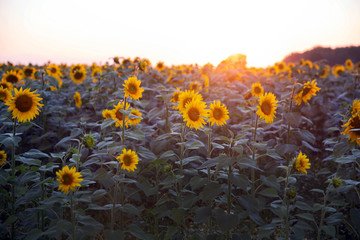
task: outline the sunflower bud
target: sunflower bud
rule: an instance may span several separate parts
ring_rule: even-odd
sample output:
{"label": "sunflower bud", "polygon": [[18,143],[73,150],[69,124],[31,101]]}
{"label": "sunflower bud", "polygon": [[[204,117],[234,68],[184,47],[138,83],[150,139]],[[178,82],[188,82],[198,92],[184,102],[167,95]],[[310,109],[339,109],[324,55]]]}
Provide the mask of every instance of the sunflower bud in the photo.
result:
{"label": "sunflower bud", "polygon": [[342,179],[341,181],[340,177],[335,177],[333,178],[332,179],[332,183],[335,188],[339,187],[342,183]]}
{"label": "sunflower bud", "polygon": [[119,61],[119,57],[115,57],[114,56],[113,61],[117,64],[121,63]]}
{"label": "sunflower bud", "polygon": [[171,171],[172,167],[170,164],[166,164],[163,168],[164,172],[168,172]]}
{"label": "sunflower bud", "polygon": [[95,140],[93,136],[90,135],[92,134],[87,134],[89,135],[85,135],[82,139],[82,142],[86,148],[93,148],[95,144]]}
{"label": "sunflower bud", "polygon": [[288,199],[294,199],[295,198],[297,194],[295,189],[291,188],[286,191],[286,196],[287,194]]}

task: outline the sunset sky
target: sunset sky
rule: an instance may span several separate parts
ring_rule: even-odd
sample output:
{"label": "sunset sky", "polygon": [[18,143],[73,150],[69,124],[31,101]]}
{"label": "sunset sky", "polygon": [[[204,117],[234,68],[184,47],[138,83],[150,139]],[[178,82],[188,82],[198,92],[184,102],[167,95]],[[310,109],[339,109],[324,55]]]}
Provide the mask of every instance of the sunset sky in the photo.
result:
{"label": "sunset sky", "polygon": [[9,61],[26,64],[30,62],[42,64],[50,60],[56,63],[66,62],[71,63],[104,63],[114,56],[135,58],[134,57],[148,58],[153,64],[161,60],[167,65],[197,63],[201,65],[209,62],[215,65],[230,55],[240,53],[247,55],[248,66],[265,67],[281,60],[288,54],[294,51],[305,51],[317,45],[328,47],[360,46],[360,0],[344,0],[260,1],[213,1],[209,0],[203,1],[188,0],[176,1],[146,1],[142,0],[130,1],[82,1],[0,0],[0,62]]}

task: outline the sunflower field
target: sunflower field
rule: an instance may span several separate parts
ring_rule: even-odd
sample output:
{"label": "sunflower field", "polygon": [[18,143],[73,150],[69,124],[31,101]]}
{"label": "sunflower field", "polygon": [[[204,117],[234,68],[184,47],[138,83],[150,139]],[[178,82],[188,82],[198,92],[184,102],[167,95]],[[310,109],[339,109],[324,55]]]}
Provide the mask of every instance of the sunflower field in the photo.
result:
{"label": "sunflower field", "polygon": [[85,65],[47,64],[43,66],[0,64],[0,239],[257,239],[360,239],[360,63],[355,64],[349,59],[343,65],[329,66],[322,62],[302,61],[296,64],[278,63],[266,69],[248,68],[236,61],[225,60],[216,67],[210,64],[202,66],[195,65],[167,66],[162,62],[152,65],[148,59],[129,59],[114,57],[113,63]]}

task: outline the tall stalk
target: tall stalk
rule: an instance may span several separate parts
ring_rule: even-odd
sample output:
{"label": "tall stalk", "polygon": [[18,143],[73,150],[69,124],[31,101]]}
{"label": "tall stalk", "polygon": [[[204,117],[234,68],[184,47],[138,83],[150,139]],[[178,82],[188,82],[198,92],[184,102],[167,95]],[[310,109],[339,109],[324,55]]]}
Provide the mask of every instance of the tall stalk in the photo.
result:
{"label": "tall stalk", "polygon": [[[15,215],[15,186],[14,182],[11,186],[11,203],[12,207],[11,210],[11,215]],[[12,178],[15,179],[15,149],[15,140],[12,146],[12,151],[11,168]],[[14,140],[16,136],[17,120],[18,119],[14,118],[13,123],[13,138]],[[14,221],[11,225],[11,236],[13,240],[15,237],[15,224]]]}
{"label": "tall stalk", "polygon": [[[255,155],[255,149],[256,149],[254,145],[256,142],[257,131],[258,123],[259,116],[256,113],[256,119],[254,133],[253,139],[252,156],[253,161],[256,162]],[[252,184],[251,193],[254,197],[255,195],[255,170],[253,167],[251,170],[251,178]]]}
{"label": "tall stalk", "polygon": [[[208,144],[207,153],[208,161],[211,157],[211,151],[212,153],[211,144],[211,130],[212,130],[210,125],[210,121],[209,124],[208,139]],[[211,179],[210,171],[210,167],[207,167],[208,177],[208,183],[210,183]]]}
{"label": "tall stalk", "polygon": [[[295,90],[295,86],[294,84],[292,91],[291,97],[290,98],[289,109],[289,113],[291,113],[292,109],[292,104]],[[290,140],[290,122],[288,119],[287,134],[287,144],[289,144]],[[287,157],[287,165],[289,165],[289,157]]]}
{"label": "tall stalk", "polygon": [[285,225],[285,239],[289,239],[290,230],[289,227],[289,199],[287,199],[286,192],[287,194],[288,185],[289,181],[288,181],[292,166],[288,165],[288,167],[286,173],[286,177],[284,191],[283,201],[287,200],[286,201],[286,208]]}
{"label": "tall stalk", "polygon": [[[122,130],[122,135],[121,142],[124,147],[125,144],[125,120],[126,116],[123,112],[122,114],[123,121]],[[124,97],[124,105],[123,110],[125,113],[126,109],[127,97]]]}
{"label": "tall stalk", "polygon": [[321,233],[324,220],[326,211],[325,212],[326,204],[328,199],[329,191],[329,187],[328,185],[326,192],[325,197],[324,195],[323,207],[321,211],[321,215],[320,222],[317,235],[317,240],[320,240],[321,238]]}
{"label": "tall stalk", "polygon": [[74,193],[71,190],[70,197],[70,208],[71,214],[72,230],[72,239],[75,240],[76,240],[75,231],[75,218],[74,211],[73,196]]}

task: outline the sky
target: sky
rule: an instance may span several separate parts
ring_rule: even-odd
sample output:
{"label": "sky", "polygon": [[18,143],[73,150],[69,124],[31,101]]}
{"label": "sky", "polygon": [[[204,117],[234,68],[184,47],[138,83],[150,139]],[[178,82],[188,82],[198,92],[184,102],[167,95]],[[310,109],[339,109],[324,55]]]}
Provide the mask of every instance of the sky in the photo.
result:
{"label": "sky", "polygon": [[115,56],[129,58],[140,57],[149,59],[153,65],[162,60],[166,65],[195,64],[203,65],[209,62],[215,65],[231,55],[240,53],[247,55],[247,66],[266,67],[280,61],[288,54],[308,50],[315,46],[334,47],[360,46],[360,0],[273,0],[236,1],[218,0],[184,0],[180,1],[162,0],[111,1],[55,0],[0,0],[0,62],[12,61],[17,64],[26,64],[30,63],[44,64],[49,60],[55,63],[99,63],[112,62],[111,58]]}

